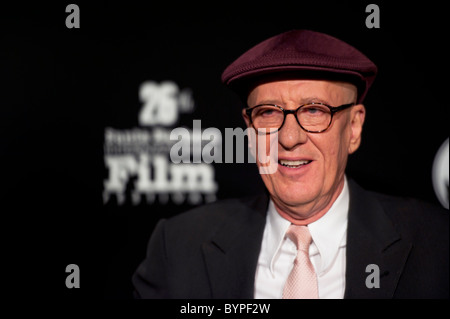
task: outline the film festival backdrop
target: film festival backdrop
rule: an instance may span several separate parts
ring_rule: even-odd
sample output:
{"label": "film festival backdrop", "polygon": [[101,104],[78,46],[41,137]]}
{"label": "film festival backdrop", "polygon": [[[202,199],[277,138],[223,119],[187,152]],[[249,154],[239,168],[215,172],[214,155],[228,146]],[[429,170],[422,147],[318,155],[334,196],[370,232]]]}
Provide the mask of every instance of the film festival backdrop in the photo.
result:
{"label": "film festival backdrop", "polygon": [[[261,9],[241,9],[228,5],[200,9],[175,3],[170,8],[134,5],[79,5],[79,25],[72,19],[70,28],[63,23],[71,11],[65,11],[67,4],[46,8],[46,21],[32,20],[32,12],[18,20],[7,20],[5,68],[13,74],[9,80],[20,87],[10,90],[12,105],[5,114],[14,120],[2,127],[10,136],[2,151],[18,154],[16,164],[22,168],[6,173],[11,179],[6,194],[29,211],[42,204],[47,213],[27,218],[29,224],[42,225],[34,239],[45,238],[37,256],[48,256],[49,278],[60,272],[54,284],[69,297],[132,298],[131,276],[144,257],[148,240],[158,220],[176,215],[196,206],[221,199],[256,194],[264,189],[255,164],[239,158],[236,152],[226,161],[226,143],[239,144],[238,128],[245,128],[240,112],[243,105],[237,96],[221,84],[220,75],[226,66],[252,46],[269,37],[291,29],[309,29],[330,34],[355,46],[378,65],[379,74],[365,101],[367,116],[360,149],[350,157],[347,173],[365,188],[394,195],[414,197],[448,207],[448,101],[441,62],[445,53],[431,35],[441,26],[433,18],[436,8],[420,8],[377,2],[378,16],[369,16],[374,12],[368,1],[341,1],[310,4],[282,5]],[[81,288],[66,289],[64,267],[70,264],[79,265]],[[181,163],[172,161],[171,148],[180,141],[190,152]],[[198,156],[205,149],[216,152],[213,161]]]}

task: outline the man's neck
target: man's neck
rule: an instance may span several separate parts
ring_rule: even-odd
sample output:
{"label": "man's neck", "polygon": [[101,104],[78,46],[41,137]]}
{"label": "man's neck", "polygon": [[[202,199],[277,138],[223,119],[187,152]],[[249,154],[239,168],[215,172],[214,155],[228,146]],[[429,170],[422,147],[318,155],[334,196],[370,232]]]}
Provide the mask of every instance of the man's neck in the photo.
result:
{"label": "man's neck", "polygon": [[308,217],[302,217],[308,214],[307,210],[311,211],[311,205],[306,209],[303,207],[299,209],[298,208],[288,209],[284,209],[280,207],[282,205],[278,205],[276,200],[272,199],[275,207],[278,213],[285,219],[296,225],[307,225],[314,222],[318,220],[327,213],[336,200],[342,192],[345,182],[345,176],[337,189],[337,190],[325,204],[320,206],[324,207],[311,215],[310,213]]}

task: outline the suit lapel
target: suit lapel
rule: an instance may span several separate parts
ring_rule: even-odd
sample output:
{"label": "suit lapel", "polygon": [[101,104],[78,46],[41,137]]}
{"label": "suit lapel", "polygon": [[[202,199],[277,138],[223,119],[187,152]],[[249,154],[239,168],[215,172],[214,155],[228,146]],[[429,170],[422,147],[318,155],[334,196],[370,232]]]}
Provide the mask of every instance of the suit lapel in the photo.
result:
{"label": "suit lapel", "polygon": [[[347,245],[346,283],[345,298],[392,298],[404,265],[413,244],[401,238],[379,202],[373,195],[363,190],[354,181],[349,181],[350,191],[350,206],[348,220]],[[375,283],[377,279],[379,273],[379,288],[371,287],[371,283]]]}
{"label": "suit lapel", "polygon": [[224,222],[222,227],[214,236],[211,241],[205,242],[202,247],[207,270],[210,281],[212,298],[221,298],[225,299],[234,298],[253,298],[255,273],[263,235],[265,223],[265,218],[268,202],[268,197],[266,194],[248,202],[240,201],[238,205],[230,205],[230,212],[228,217]]}

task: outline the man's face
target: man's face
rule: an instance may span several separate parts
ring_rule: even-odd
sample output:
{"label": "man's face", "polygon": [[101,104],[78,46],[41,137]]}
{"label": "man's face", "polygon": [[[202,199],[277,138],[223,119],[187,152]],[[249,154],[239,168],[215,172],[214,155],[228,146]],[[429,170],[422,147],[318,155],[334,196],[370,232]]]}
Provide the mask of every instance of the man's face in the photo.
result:
{"label": "man's face", "polygon": [[[324,133],[308,133],[301,128],[293,115],[287,115],[284,125],[278,133],[278,164],[276,172],[272,174],[261,174],[262,178],[278,210],[297,220],[304,220],[327,211],[341,191],[344,183],[344,174],[348,156],[359,148],[362,126],[364,121],[365,111],[364,106],[360,104],[334,114],[332,124]],[[355,102],[357,97],[357,91],[355,86],[349,83],[317,80],[293,80],[289,79],[269,82],[258,85],[250,93],[247,101],[249,108],[261,104],[275,104],[289,110],[296,109],[299,105],[315,102],[321,102],[335,107],[344,104]],[[307,161],[307,164],[286,166],[281,164],[296,164],[285,161]],[[273,138],[267,137],[265,146],[268,150],[270,142]],[[244,111],[244,118],[248,126],[251,125]],[[257,166],[261,165],[257,158]]]}

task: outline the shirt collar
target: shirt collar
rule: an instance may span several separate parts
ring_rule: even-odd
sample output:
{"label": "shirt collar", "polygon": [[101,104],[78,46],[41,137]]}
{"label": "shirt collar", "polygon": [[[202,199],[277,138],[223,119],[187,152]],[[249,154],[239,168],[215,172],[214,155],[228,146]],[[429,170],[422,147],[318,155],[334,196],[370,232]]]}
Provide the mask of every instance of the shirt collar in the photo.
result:
{"label": "shirt collar", "polygon": [[[320,264],[316,270],[319,275],[330,267],[337,255],[339,248],[346,246],[347,221],[349,205],[349,192],[346,178],[345,177],[343,190],[331,207],[327,213],[318,220],[308,225],[313,241],[310,247],[310,256],[320,253]],[[273,274],[273,264],[276,256],[285,238],[285,234],[291,223],[279,215],[275,208],[274,203],[270,200],[268,208],[267,219],[267,257],[270,258],[270,270]]]}
{"label": "shirt collar", "polygon": [[280,216],[277,211],[272,200],[270,200],[268,208],[267,221],[267,229],[268,233],[267,242],[267,258],[269,258],[270,264],[269,262],[271,274],[274,274],[273,267],[275,257],[279,250],[284,240],[285,234],[291,223],[287,220]]}

